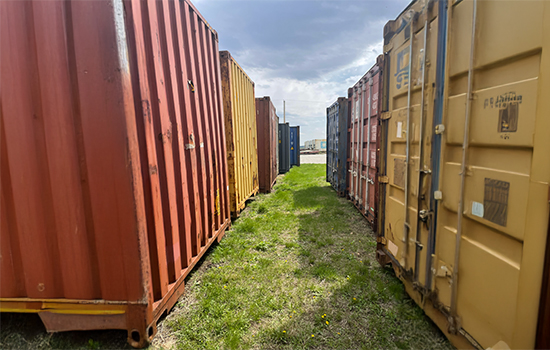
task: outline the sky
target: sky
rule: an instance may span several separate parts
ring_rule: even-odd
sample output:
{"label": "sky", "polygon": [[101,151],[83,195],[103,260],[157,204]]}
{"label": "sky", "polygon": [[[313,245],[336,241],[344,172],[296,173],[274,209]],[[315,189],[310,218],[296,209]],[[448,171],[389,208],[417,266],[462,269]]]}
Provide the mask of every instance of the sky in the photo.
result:
{"label": "sky", "polygon": [[302,146],[306,140],[326,138],[326,108],[336,101],[339,96],[347,97],[347,89],[355,84],[375,62],[378,55],[382,54],[383,26],[390,20],[395,19],[411,0],[365,0],[361,1],[343,0],[322,1],[318,0],[192,0],[199,11],[218,33],[220,50],[228,50],[255,83],[255,97],[270,96],[282,124],[283,120],[283,100],[286,100],[286,121],[292,125],[300,125],[300,139]]}

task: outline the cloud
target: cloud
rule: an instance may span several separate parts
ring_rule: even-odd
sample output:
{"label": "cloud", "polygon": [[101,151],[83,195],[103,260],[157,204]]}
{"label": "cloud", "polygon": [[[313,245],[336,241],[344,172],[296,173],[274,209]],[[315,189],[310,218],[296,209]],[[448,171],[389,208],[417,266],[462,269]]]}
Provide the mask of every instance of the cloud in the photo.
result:
{"label": "cloud", "polygon": [[304,134],[311,138],[324,138],[324,125],[326,113],[326,108],[341,96],[347,96],[347,89],[355,83],[374,63],[382,48],[382,41],[366,47],[356,60],[319,76],[318,78],[305,80],[296,78],[277,77],[270,68],[254,68],[247,70],[248,74],[256,83],[256,96],[271,96],[276,106],[279,116],[282,117],[283,98],[286,101],[287,121],[306,126],[314,126],[319,133],[309,133],[305,127]]}
{"label": "cloud", "polygon": [[346,0],[318,1],[314,0],[302,1],[267,0],[245,1],[227,1],[195,0],[198,9],[218,32],[221,50],[228,50],[256,84],[256,96],[271,96],[282,122],[283,116],[283,99],[286,100],[287,122],[301,125],[301,142],[315,138],[325,138],[326,124],[326,108],[340,96],[347,96],[347,91],[375,62],[377,56],[382,53],[382,39],[383,27],[388,20],[393,19],[406,7],[408,0],[379,1],[350,1]]}

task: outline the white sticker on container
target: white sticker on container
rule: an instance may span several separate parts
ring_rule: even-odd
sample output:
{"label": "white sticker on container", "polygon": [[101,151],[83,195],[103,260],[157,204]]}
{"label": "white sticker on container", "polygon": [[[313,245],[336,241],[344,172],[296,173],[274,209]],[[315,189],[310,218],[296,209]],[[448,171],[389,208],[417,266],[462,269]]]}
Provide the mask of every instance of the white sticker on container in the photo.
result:
{"label": "white sticker on container", "polygon": [[484,207],[482,203],[477,202],[473,201],[475,202],[472,202],[472,214],[479,217],[483,218],[484,216]]}
{"label": "white sticker on container", "polygon": [[397,122],[397,133],[396,137],[398,138],[402,138],[402,122]]}
{"label": "white sticker on container", "polygon": [[398,247],[398,246],[394,244],[391,240],[388,240],[388,248],[394,257],[397,257]]}

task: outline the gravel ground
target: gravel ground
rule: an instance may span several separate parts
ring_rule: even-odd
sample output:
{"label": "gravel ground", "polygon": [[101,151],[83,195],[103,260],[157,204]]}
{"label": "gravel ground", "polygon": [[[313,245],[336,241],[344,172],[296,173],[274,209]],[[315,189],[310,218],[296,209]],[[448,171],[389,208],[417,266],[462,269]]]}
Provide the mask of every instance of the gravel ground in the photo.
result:
{"label": "gravel ground", "polygon": [[303,164],[326,164],[326,154],[301,154],[300,157],[300,163]]}

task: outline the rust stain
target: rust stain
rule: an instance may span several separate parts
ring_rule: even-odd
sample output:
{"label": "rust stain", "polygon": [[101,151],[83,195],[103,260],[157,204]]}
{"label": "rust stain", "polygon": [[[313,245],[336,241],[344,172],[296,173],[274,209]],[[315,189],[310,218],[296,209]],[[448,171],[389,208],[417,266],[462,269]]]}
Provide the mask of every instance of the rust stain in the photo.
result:
{"label": "rust stain", "polygon": [[[0,215],[2,247],[1,256],[12,255],[9,265],[2,262],[0,277],[0,312],[39,312],[49,331],[114,328],[127,329],[132,346],[146,346],[156,331],[155,322],[165,310],[169,310],[183,292],[184,279],[214,240],[221,239],[230,222],[226,143],[217,35],[189,1],[160,0],[155,2],[109,2],[0,2],[0,38],[11,50],[2,50],[2,84],[11,88],[2,90],[1,143],[2,177]],[[185,152],[194,149],[197,141],[202,152]],[[110,309],[115,303],[121,309]]]}

